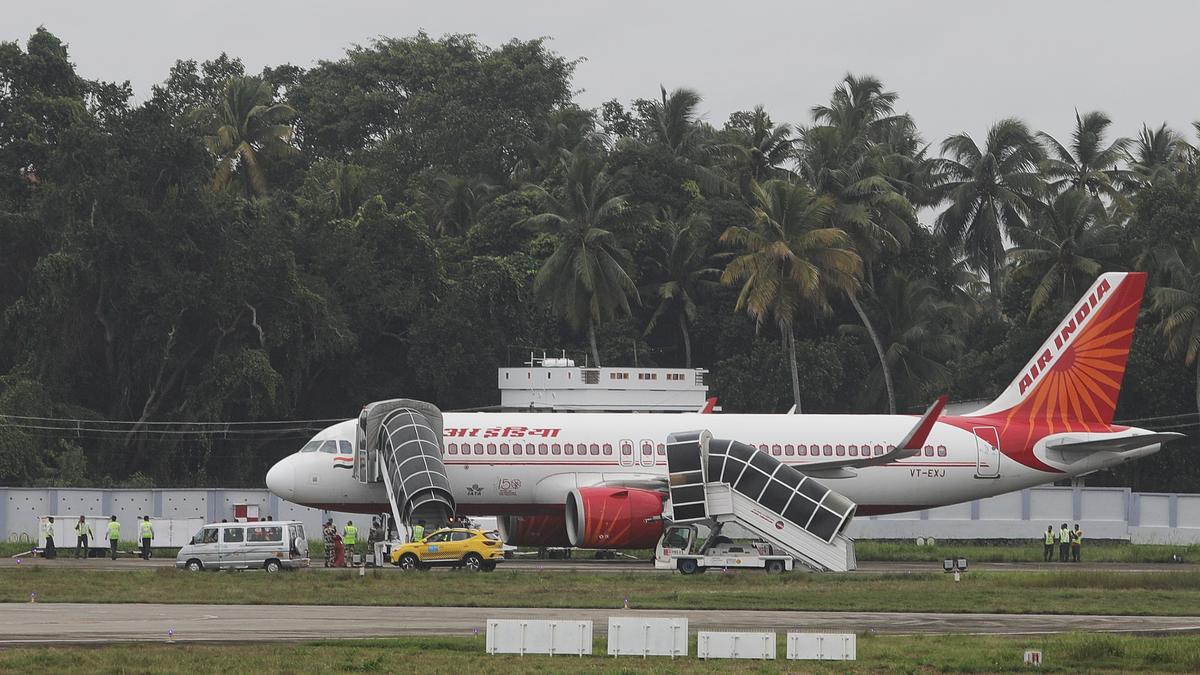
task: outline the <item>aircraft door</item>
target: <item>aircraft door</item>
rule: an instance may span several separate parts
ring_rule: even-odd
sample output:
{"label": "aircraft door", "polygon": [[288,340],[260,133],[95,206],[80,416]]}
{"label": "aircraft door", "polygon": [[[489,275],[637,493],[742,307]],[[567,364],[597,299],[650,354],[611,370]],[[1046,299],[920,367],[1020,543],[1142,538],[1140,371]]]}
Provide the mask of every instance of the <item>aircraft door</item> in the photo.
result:
{"label": "aircraft door", "polygon": [[636,461],[634,450],[634,445],[632,441],[622,439],[619,444],[619,464],[623,467],[631,467],[635,465]]}
{"label": "aircraft door", "polygon": [[977,464],[975,478],[988,479],[998,478],[1000,474],[1000,454],[998,433],[995,427],[973,427],[977,449]]}
{"label": "aircraft door", "polygon": [[654,466],[656,462],[655,447],[653,441],[646,439],[642,439],[639,444],[638,459],[639,464],[645,467]]}

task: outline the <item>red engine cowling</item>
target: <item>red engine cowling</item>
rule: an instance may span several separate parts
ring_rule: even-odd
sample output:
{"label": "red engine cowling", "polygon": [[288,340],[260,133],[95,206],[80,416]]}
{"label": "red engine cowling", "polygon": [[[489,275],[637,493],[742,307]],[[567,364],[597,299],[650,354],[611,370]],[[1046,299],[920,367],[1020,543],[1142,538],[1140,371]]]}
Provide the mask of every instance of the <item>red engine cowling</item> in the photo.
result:
{"label": "red engine cowling", "polygon": [[633,549],[654,547],[662,534],[662,512],[664,495],[654,491],[631,488],[590,487],[571,490],[566,501],[566,532],[572,545],[585,548]]}
{"label": "red engine cowling", "polygon": [[500,536],[507,544],[515,546],[566,547],[570,545],[563,516],[553,515],[530,515],[526,516],[504,516],[499,518],[497,523]]}

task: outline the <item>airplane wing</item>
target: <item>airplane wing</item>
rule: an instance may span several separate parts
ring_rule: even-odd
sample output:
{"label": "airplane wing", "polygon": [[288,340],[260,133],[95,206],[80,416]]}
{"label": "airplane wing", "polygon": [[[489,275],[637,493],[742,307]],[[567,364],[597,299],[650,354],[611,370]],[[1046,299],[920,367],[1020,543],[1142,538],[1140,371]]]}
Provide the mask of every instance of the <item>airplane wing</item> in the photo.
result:
{"label": "airplane wing", "polygon": [[913,456],[919,453],[934,425],[941,414],[948,400],[948,395],[942,395],[929,407],[906,436],[889,451],[881,455],[852,458],[844,458],[794,465],[797,470],[814,477],[833,478],[847,478],[855,475],[853,469],[884,465],[897,460]]}
{"label": "airplane wing", "polygon": [[1115,452],[1121,452],[1133,450],[1156,444],[1165,443],[1183,438],[1184,434],[1172,432],[1162,432],[1139,435],[1118,437],[1092,441],[1047,445],[1047,450],[1052,450],[1082,454],[1089,454],[1102,451]]}

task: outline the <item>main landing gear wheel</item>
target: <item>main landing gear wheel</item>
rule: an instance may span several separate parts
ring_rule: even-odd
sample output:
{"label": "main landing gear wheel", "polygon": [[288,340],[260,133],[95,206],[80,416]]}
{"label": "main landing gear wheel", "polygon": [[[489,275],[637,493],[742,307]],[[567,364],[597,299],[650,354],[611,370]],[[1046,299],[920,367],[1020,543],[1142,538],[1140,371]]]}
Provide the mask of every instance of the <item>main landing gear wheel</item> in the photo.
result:
{"label": "main landing gear wheel", "polygon": [[415,570],[420,568],[420,562],[418,557],[414,554],[408,553],[401,556],[399,563],[399,567],[404,570],[409,571]]}
{"label": "main landing gear wheel", "polygon": [[772,560],[767,562],[765,569],[768,574],[782,574],[785,570],[785,566],[783,561],[776,560]]}
{"label": "main landing gear wheel", "polygon": [[696,561],[692,559],[683,559],[678,562],[677,568],[682,574],[689,575],[697,573],[698,569],[698,565]]}
{"label": "main landing gear wheel", "polygon": [[466,570],[470,572],[477,572],[481,570],[483,565],[483,561],[482,557],[475,553],[468,553],[463,559],[463,563]]}

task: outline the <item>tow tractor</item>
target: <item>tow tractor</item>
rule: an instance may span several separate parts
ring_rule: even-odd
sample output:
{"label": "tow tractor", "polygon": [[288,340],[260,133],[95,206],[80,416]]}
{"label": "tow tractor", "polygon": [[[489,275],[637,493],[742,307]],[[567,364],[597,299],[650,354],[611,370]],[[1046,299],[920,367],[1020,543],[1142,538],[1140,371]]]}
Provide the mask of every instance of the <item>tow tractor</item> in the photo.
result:
{"label": "tow tractor", "polygon": [[[727,537],[723,533],[735,534],[734,530],[740,529],[734,524],[676,524],[668,527],[656,548],[654,563],[656,569],[677,569],[683,574],[703,573],[709,567],[731,568],[760,568],[771,574],[792,571],[794,564],[793,556],[775,551],[771,543],[750,537]],[[704,527],[708,532],[701,543],[699,527]]]}

